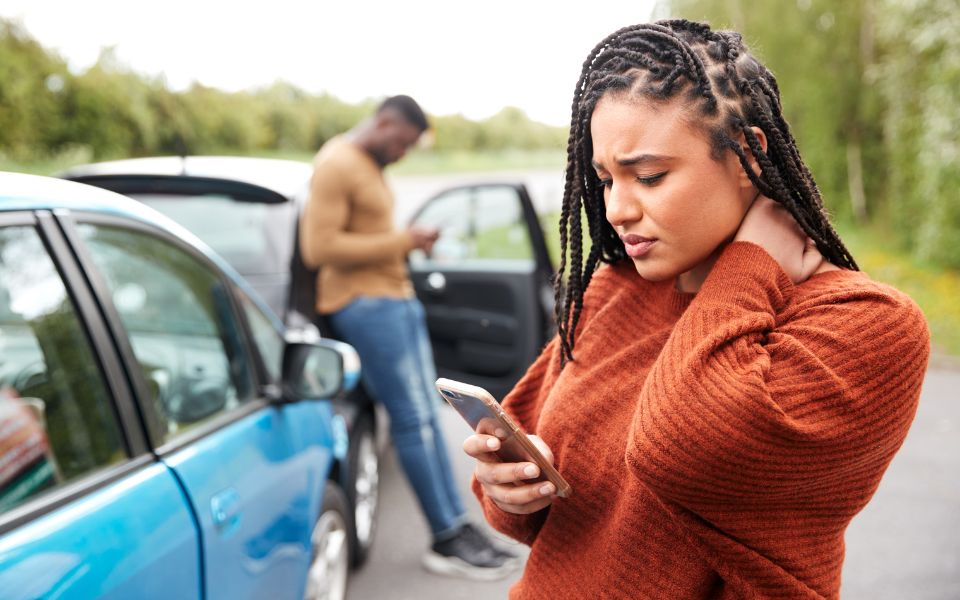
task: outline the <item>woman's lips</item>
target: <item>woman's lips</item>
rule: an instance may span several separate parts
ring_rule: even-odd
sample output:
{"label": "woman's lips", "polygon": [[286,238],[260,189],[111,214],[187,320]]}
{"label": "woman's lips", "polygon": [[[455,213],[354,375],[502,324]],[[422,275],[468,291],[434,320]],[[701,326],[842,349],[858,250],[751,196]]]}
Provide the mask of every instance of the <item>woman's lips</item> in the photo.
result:
{"label": "woman's lips", "polygon": [[631,258],[637,258],[646,254],[657,241],[655,238],[648,238],[634,234],[620,235],[624,244],[626,252]]}

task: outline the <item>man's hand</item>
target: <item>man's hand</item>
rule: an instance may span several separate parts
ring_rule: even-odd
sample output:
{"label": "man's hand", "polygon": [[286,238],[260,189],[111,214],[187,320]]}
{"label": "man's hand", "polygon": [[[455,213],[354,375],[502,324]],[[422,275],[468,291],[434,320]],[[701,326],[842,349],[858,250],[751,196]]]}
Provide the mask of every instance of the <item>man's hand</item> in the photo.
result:
{"label": "man's hand", "polygon": [[428,255],[432,252],[432,248],[434,244],[439,237],[439,230],[432,228],[428,228],[416,226],[412,226],[407,229],[412,238],[414,245],[414,249],[421,249]]}
{"label": "man's hand", "polygon": [[819,269],[825,266],[826,260],[820,253],[813,241],[806,235],[789,212],[778,203],[765,196],[761,195],[756,198],[746,214],[733,241],[747,241],[761,246],[777,261],[793,283],[797,284],[805,281]]}

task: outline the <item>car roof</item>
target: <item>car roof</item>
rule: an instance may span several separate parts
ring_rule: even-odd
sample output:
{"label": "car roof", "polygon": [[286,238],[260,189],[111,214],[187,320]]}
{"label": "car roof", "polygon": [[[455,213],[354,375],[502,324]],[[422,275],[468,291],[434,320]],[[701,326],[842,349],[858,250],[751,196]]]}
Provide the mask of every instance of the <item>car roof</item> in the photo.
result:
{"label": "car roof", "polygon": [[96,187],[49,177],[9,172],[0,172],[0,211],[29,210],[45,209],[50,210],[63,209],[94,212],[121,216],[169,229],[171,224],[178,229],[182,229],[170,220],[153,210],[124,196]]}
{"label": "car roof", "polygon": [[167,156],[130,159],[103,162],[77,166],[58,174],[59,178],[76,179],[130,176],[191,177],[237,181],[261,187],[290,199],[296,199],[304,194],[312,172],[311,163],[292,160],[226,156]]}
{"label": "car roof", "polygon": [[0,171],[0,216],[5,212],[43,210],[66,210],[78,212],[95,213],[126,218],[161,229],[185,241],[208,258],[263,309],[279,324],[279,319],[253,289],[226,260],[218,255],[196,236],[171,219],[144,204],[119,194],[93,186],[50,177]]}

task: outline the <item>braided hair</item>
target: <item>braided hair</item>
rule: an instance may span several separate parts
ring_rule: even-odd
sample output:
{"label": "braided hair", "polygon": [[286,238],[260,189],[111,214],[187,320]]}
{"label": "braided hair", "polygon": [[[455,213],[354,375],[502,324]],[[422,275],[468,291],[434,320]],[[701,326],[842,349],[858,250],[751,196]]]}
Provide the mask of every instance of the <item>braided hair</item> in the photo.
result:
{"label": "braided hair", "polygon": [[[615,263],[627,258],[622,242],[612,226],[606,221],[602,186],[591,164],[593,150],[590,132],[592,115],[599,100],[608,93],[628,93],[663,102],[681,96],[697,113],[710,138],[712,157],[719,161],[728,150],[736,154],[748,177],[760,192],[783,205],[829,261],[846,269],[859,269],[829,221],[818,188],[799,151],[782,112],[776,78],[746,48],[739,33],[728,31],[714,31],[706,24],[675,19],[624,27],[601,41],[586,58],[573,96],[571,125],[567,148],[567,164],[560,224],[561,259],[555,283],[556,315],[561,346],[561,366],[573,359],[574,335],[582,311],[584,293],[599,262]],[[592,243],[585,261],[583,255],[582,214],[586,215],[588,232]],[[752,127],[760,127],[769,142],[765,152]],[[751,156],[736,142],[742,133]],[[762,170],[758,175],[750,165],[752,157]],[[566,285],[561,281],[568,266],[570,271]]]}

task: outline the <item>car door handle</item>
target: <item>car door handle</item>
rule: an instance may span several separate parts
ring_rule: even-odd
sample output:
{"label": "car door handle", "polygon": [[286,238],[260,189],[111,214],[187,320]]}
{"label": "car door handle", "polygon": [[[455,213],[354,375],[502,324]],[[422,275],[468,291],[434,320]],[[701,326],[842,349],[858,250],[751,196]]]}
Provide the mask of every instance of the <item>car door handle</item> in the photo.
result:
{"label": "car door handle", "polygon": [[229,488],[216,494],[211,498],[210,503],[213,525],[221,530],[231,530],[239,523],[240,515],[239,510],[240,506],[238,493],[234,488]]}
{"label": "car door handle", "polygon": [[438,294],[442,293],[445,289],[447,284],[445,276],[439,272],[431,272],[426,278],[426,286],[428,291]]}

